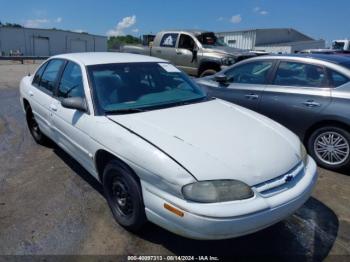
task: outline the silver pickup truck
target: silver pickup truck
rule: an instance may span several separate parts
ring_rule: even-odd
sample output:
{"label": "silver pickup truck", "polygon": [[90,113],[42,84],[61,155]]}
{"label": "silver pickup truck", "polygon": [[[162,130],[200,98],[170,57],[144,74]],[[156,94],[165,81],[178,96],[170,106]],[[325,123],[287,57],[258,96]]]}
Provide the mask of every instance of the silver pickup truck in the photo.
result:
{"label": "silver pickup truck", "polygon": [[244,50],[229,47],[212,32],[200,31],[183,31],[160,31],[155,37],[153,42],[149,46],[145,45],[126,45],[120,50],[123,52],[153,56],[168,60],[190,75],[202,77],[214,74],[224,68],[244,59],[256,56],[254,54]]}

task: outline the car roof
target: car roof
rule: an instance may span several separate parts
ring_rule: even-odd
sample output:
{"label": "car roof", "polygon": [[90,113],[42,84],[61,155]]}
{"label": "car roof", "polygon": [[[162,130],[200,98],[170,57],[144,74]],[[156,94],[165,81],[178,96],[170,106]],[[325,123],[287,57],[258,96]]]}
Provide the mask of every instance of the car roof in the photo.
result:
{"label": "car roof", "polygon": [[350,63],[350,57],[342,55],[334,54],[316,54],[313,53],[309,54],[298,54],[288,55],[290,56],[299,57],[312,58],[321,60],[337,64],[344,64]]}
{"label": "car roof", "polygon": [[132,54],[128,53],[108,52],[87,52],[83,53],[70,53],[57,55],[50,58],[55,58],[66,59],[74,61],[79,62],[87,66],[90,65],[104,64],[117,63],[126,63],[149,62],[166,62],[168,61],[157,58],[143,55]]}
{"label": "car roof", "polygon": [[309,59],[313,59],[338,65],[339,65],[348,69],[350,69],[350,56],[334,54],[316,54],[310,53],[312,54],[282,54],[272,55],[260,56],[252,58],[250,59],[280,59],[296,58],[304,59],[302,58]]}

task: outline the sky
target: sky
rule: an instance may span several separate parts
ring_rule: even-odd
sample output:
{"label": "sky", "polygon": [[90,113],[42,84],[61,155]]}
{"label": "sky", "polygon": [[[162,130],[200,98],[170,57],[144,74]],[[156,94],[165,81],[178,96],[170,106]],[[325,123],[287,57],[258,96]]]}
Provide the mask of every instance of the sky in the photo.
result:
{"label": "sky", "polygon": [[149,33],[155,33],[163,29],[202,29],[214,31],[225,31],[260,28],[294,28],[316,39],[324,39],[328,42],[335,39],[350,38],[349,16],[350,12],[350,0],[239,0],[170,0],[90,0],[60,0],[56,1],[48,0],[0,0],[0,22],[18,23],[27,27],[52,28],[66,29],[78,32],[82,31],[94,34],[111,36],[129,34],[137,36]]}

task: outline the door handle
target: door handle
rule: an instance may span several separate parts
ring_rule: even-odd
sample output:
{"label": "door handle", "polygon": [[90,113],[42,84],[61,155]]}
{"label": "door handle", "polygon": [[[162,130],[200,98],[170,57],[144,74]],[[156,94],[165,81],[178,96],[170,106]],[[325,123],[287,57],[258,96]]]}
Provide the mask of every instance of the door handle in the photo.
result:
{"label": "door handle", "polygon": [[180,51],[176,51],[177,56],[178,55],[182,55],[182,52]]}
{"label": "door handle", "polygon": [[248,99],[250,99],[255,100],[259,98],[259,95],[255,94],[251,93],[253,94],[248,94],[244,96]]}
{"label": "door handle", "polygon": [[48,107],[53,111],[57,111],[57,106],[53,104],[52,104]]}
{"label": "door handle", "polygon": [[28,92],[28,93],[30,97],[33,97],[34,95],[35,94],[31,91]]}
{"label": "door handle", "polygon": [[308,100],[308,101],[302,103],[306,106],[309,107],[317,107],[321,106],[321,104],[312,100]]}

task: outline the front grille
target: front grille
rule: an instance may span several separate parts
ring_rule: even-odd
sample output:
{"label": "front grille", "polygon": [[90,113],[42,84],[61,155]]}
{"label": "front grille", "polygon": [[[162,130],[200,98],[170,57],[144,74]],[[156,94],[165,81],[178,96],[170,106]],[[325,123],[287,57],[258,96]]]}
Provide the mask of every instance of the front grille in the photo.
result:
{"label": "front grille", "polygon": [[286,173],[273,179],[267,181],[256,185],[253,188],[263,196],[265,197],[269,197],[287,190],[292,187],[303,177],[304,173],[304,167],[303,162],[300,162],[300,163]]}

